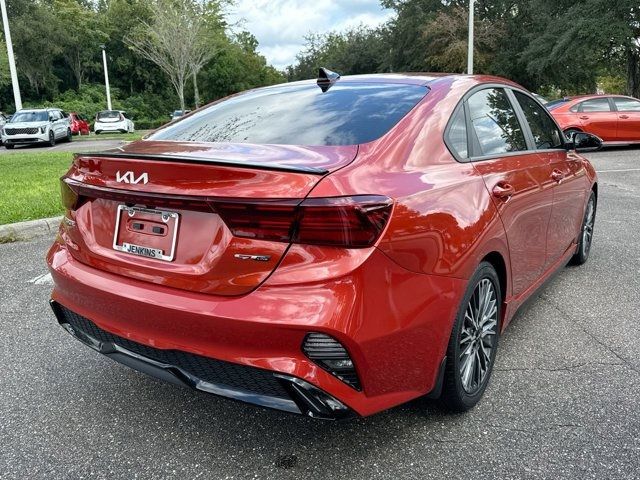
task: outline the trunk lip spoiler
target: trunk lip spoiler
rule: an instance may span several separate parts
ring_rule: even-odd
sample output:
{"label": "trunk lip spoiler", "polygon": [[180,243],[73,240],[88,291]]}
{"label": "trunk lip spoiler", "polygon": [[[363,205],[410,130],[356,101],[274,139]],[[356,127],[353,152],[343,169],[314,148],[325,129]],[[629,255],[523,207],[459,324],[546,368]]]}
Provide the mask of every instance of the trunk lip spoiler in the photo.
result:
{"label": "trunk lip spoiler", "polygon": [[279,171],[320,175],[325,175],[331,172],[329,169],[317,167],[284,165],[275,163],[269,164],[254,162],[228,160],[184,155],[174,155],[156,154],[100,151],[98,152],[79,152],[74,154],[74,158],[83,157],[114,158],[120,158],[132,160],[144,160],[171,161],[185,163],[194,163],[224,166],[240,168]]}

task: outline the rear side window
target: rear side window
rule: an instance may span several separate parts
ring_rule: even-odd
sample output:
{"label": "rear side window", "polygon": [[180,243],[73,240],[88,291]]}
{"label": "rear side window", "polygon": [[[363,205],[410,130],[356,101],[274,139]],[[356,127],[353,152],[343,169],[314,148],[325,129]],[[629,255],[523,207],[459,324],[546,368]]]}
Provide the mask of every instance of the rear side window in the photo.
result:
{"label": "rear side window", "polygon": [[455,154],[462,159],[466,159],[469,157],[468,153],[467,130],[464,109],[461,105],[453,115],[450,122],[446,136],[446,142],[450,149],[452,149]]}
{"label": "rear side window", "polygon": [[583,102],[579,105],[579,111],[584,112],[607,112],[611,111],[609,102],[607,98],[599,98],[587,100]]}
{"label": "rear side window", "polygon": [[614,97],[613,100],[615,104],[618,111],[636,111],[640,112],[640,100],[633,99],[627,98]]}
{"label": "rear side window", "polygon": [[537,149],[547,149],[558,148],[562,146],[562,142],[560,133],[557,127],[545,109],[530,97],[520,92],[515,91],[514,94],[523,111],[525,117],[530,127],[534,140]]}
{"label": "rear side window", "polygon": [[221,142],[296,145],[349,145],[370,142],[384,135],[418,103],[427,94],[428,88],[423,86],[373,83],[338,83],[323,93],[316,84],[286,85],[251,91],[222,101],[173,123],[151,135],[149,140],[168,140],[194,142]]}
{"label": "rear side window", "polygon": [[494,88],[482,90],[472,95],[467,101],[472,125],[479,144],[481,155],[494,155],[527,150],[526,142],[522,129],[515,112],[506,94],[503,89]]}

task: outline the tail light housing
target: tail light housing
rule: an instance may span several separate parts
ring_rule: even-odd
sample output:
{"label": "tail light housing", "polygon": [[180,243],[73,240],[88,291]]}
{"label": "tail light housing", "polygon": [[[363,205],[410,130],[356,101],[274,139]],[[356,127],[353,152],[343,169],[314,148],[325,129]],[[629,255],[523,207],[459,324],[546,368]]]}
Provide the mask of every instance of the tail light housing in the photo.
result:
{"label": "tail light housing", "polygon": [[374,245],[384,230],[392,212],[393,201],[386,196],[368,195],[300,199],[254,200],[168,195],[137,191],[130,191],[90,185],[63,177],[61,184],[62,202],[68,210],[76,210],[87,198],[101,198],[132,205],[144,205],[149,208],[184,209],[218,213],[234,236],[245,238],[291,243],[332,246],[348,248],[365,248]]}
{"label": "tail light housing", "polygon": [[298,200],[288,201],[236,202],[232,203],[212,202],[211,206],[220,216],[235,236],[291,243],[333,246],[351,248],[362,248],[372,246],[382,233],[391,213],[393,201],[387,197],[374,195],[306,199],[300,204]]}

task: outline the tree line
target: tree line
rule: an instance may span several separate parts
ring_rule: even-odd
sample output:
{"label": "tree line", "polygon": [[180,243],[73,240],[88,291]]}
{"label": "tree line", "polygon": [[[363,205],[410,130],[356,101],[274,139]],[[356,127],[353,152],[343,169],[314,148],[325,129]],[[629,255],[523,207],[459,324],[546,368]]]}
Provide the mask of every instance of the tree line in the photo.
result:
{"label": "tree line", "polygon": [[[526,1],[504,0],[477,0],[475,4],[475,73],[495,74],[512,79],[533,91],[554,95],[593,93],[599,87],[610,93],[626,93],[640,98],[640,3],[636,0],[530,0]],[[464,73],[467,67],[468,0],[381,0],[382,6],[395,10],[396,16],[378,28],[357,27],[347,31],[308,35],[305,48],[297,57],[297,63],[287,68],[288,80],[313,77],[317,65],[322,65],[344,74],[411,71]]]}
{"label": "tree line", "polygon": [[[377,28],[361,26],[340,32],[311,33],[293,65],[281,72],[269,65],[257,51],[258,42],[252,34],[229,22],[227,13],[232,6],[232,0],[6,0],[23,99],[25,106],[56,106],[91,116],[105,107],[104,75],[101,58],[101,45],[107,52],[114,108],[128,110],[139,128],[152,128],[166,121],[171,110],[188,108],[253,87],[315,77],[320,65],[345,75],[378,72],[424,71],[462,73],[466,70],[468,0],[381,0],[381,6],[395,11],[393,18]],[[533,91],[554,96],[593,92],[599,87],[611,93],[628,93],[640,98],[640,6],[637,0],[477,0],[475,16],[475,72],[500,75],[515,80]],[[13,102],[5,44],[0,44],[0,110],[13,112]]]}
{"label": "tree line", "polygon": [[[226,13],[230,5],[227,0],[7,0],[8,14],[24,106],[54,106],[91,115],[106,107],[101,46],[106,48],[114,108],[128,110],[139,128],[154,127],[168,120],[168,113],[176,109],[184,109],[250,88],[286,81],[284,75],[268,64],[257,51],[258,42],[252,34],[229,25]],[[13,100],[5,44],[0,44],[0,110],[13,111]]]}

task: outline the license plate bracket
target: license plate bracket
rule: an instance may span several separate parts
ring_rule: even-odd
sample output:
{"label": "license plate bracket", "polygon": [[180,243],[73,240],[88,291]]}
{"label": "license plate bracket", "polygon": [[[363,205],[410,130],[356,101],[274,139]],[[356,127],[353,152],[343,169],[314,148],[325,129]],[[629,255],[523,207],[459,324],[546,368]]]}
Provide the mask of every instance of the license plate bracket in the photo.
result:
{"label": "license plate bracket", "polygon": [[113,240],[113,249],[132,255],[169,262],[174,260],[178,229],[179,213],[142,207],[129,206],[122,204],[117,206],[115,228]]}

